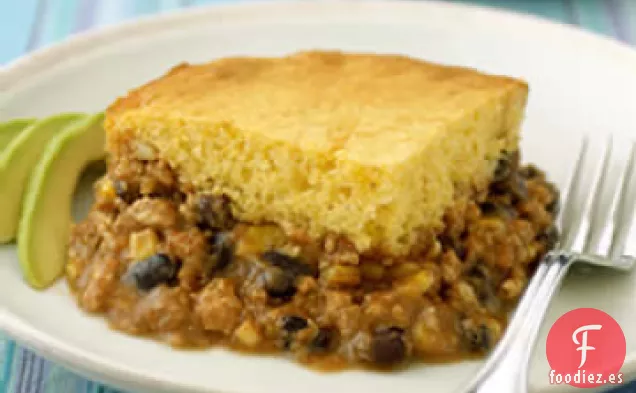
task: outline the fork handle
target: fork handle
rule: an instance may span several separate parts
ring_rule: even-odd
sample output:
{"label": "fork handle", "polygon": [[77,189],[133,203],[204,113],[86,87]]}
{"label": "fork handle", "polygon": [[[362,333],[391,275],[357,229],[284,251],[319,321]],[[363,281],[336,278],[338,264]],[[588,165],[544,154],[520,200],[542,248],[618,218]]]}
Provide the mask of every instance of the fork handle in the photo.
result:
{"label": "fork handle", "polygon": [[473,382],[466,393],[484,393],[499,392],[524,393],[528,391],[527,374],[530,356],[533,351],[541,324],[545,316],[551,301],[571,265],[575,259],[575,255],[560,251],[549,253],[538,266],[537,272],[531,281],[524,297],[520,303],[509,328],[496,351],[490,358],[478,376]]}

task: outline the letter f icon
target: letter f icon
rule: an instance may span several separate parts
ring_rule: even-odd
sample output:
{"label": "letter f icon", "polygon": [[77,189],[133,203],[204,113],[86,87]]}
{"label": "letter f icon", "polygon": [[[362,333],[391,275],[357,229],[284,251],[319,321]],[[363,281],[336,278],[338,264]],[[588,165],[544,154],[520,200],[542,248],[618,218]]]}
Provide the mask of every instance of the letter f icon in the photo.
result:
{"label": "letter f icon", "polygon": [[[577,351],[581,351],[581,361],[579,367],[579,369],[585,364],[586,360],[586,355],[588,350],[595,350],[595,348],[587,345],[588,340],[588,330],[600,330],[602,327],[602,325],[586,325],[580,327],[573,332],[572,338],[573,342],[578,345],[580,344],[580,347],[577,348]],[[577,338],[578,333],[582,333],[582,342],[580,343]]]}

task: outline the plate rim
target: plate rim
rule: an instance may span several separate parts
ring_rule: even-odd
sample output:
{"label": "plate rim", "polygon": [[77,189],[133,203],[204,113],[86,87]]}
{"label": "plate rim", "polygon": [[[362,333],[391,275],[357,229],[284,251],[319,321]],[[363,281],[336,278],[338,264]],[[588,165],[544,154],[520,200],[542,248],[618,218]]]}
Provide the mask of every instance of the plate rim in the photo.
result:
{"label": "plate rim", "polygon": [[[636,48],[610,37],[597,34],[566,23],[554,21],[530,14],[481,5],[430,0],[425,2],[414,0],[320,0],[309,2],[298,0],[276,0],[262,2],[242,1],[235,3],[210,4],[139,17],[107,26],[98,27],[69,37],[61,41],[26,54],[0,66],[0,104],[4,98],[4,93],[25,80],[47,70],[50,65],[65,61],[73,54],[84,56],[122,39],[140,38],[157,31],[166,31],[182,25],[194,18],[249,16],[258,19],[273,9],[291,14],[306,13],[319,9],[325,12],[337,12],[347,13],[347,7],[355,11],[370,12],[375,8],[387,7],[389,12],[406,13],[410,10],[418,11],[430,7],[466,12],[470,10],[480,13],[487,18],[521,22],[522,27],[530,25],[546,34],[555,33],[596,47],[590,50],[601,50],[618,61],[627,61],[636,65]],[[126,387],[134,386],[138,389],[150,389],[169,392],[176,390],[187,392],[202,392],[199,387],[164,379],[158,380],[147,374],[127,370],[124,366],[66,343],[29,324],[11,312],[0,301],[0,330],[4,330],[15,341],[40,353],[44,356],[92,378],[115,386]],[[636,352],[627,354],[623,367],[623,374],[636,378]],[[221,390],[211,387],[215,392],[232,393],[247,393],[243,390]]]}
{"label": "plate rim", "polygon": [[281,8],[289,12],[298,12],[295,7],[305,11],[319,7],[338,7],[342,13],[343,7],[371,10],[377,7],[400,8],[404,10],[431,7],[463,12],[468,9],[482,14],[490,18],[515,19],[521,22],[541,25],[541,28],[587,40],[589,44],[593,44],[606,50],[611,51],[617,56],[623,56],[636,63],[636,48],[614,38],[596,33],[564,22],[555,21],[531,14],[472,3],[458,3],[439,0],[428,0],[424,2],[416,0],[318,0],[309,2],[301,0],[270,0],[261,2],[241,0],[235,3],[219,3],[180,9],[158,14],[141,16],[109,25],[97,27],[68,37],[51,45],[36,49],[0,66],[0,92],[6,91],[14,84],[21,80],[27,71],[40,70],[47,64],[55,60],[62,60],[67,52],[81,52],[99,49],[101,44],[125,37],[131,38],[131,34],[139,36],[149,29],[164,29],[170,25],[179,24],[191,18],[211,17],[215,14],[239,14],[247,12],[258,14],[260,9]]}

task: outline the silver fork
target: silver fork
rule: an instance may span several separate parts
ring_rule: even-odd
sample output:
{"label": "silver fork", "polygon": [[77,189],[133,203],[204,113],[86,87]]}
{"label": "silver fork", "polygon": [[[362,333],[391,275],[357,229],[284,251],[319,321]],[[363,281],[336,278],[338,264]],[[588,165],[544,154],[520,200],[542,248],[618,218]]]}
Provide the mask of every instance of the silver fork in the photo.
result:
{"label": "silver fork", "polygon": [[582,209],[577,209],[576,200],[586,194],[584,182],[586,163],[590,159],[589,140],[585,138],[578,156],[572,176],[562,194],[562,211],[557,219],[557,224],[561,232],[561,237],[554,250],[546,255],[539,265],[516,309],[505,334],[478,374],[467,387],[460,390],[465,393],[490,393],[494,392],[525,393],[528,385],[527,376],[530,358],[543,320],[553,297],[570,267],[575,263],[582,263],[628,271],[636,262],[636,242],[627,242],[628,236],[635,233],[634,210],[636,202],[628,200],[636,172],[636,142],[632,143],[627,162],[623,167],[606,213],[601,215],[601,200],[605,191],[610,189],[607,182],[613,146],[611,138],[603,149],[603,156],[593,176],[591,189]]}

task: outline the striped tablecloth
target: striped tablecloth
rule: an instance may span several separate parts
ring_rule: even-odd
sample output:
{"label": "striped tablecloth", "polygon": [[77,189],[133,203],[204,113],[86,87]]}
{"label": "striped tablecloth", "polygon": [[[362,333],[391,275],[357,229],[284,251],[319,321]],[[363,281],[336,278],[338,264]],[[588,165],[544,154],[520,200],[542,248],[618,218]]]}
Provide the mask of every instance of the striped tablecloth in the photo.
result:
{"label": "striped tablecloth", "polygon": [[[29,51],[58,42],[68,36],[99,26],[107,25],[139,16],[170,11],[175,9],[212,3],[220,0],[0,0],[0,64],[5,63]],[[636,45],[636,0],[457,0],[501,7],[534,14],[575,25]],[[42,359],[31,351],[16,344],[0,331],[0,393],[94,393],[113,393],[117,390],[87,380],[62,367]],[[634,382],[611,393],[636,393],[636,382]]]}

